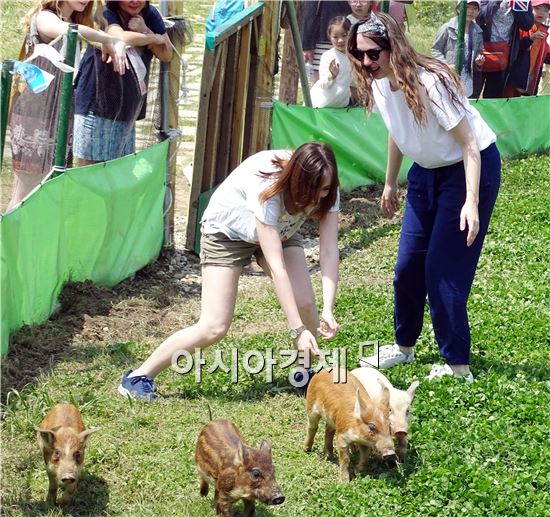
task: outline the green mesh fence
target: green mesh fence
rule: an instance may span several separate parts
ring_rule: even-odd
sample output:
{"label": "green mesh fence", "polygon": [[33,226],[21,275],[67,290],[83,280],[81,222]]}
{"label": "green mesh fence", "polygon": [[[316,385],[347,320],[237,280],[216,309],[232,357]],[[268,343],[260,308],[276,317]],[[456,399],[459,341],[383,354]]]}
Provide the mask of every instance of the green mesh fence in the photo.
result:
{"label": "green mesh fence", "polygon": [[[387,153],[387,131],[380,116],[374,113],[368,118],[362,108],[342,109],[334,109],[328,108],[318,109],[275,102],[272,127],[272,149],[295,148],[307,141],[316,140],[324,141],[332,146],[337,159],[341,184],[345,191],[361,186],[384,181]],[[473,105],[477,108],[485,120],[497,135],[497,145],[503,156],[507,158],[523,154],[530,154],[550,151],[550,94],[537,97],[526,97],[514,99],[496,99],[473,101]],[[400,172],[400,180],[404,180],[407,171],[411,164],[410,160],[405,159]]]}
{"label": "green mesh fence", "polygon": [[66,282],[90,280],[97,284],[109,287],[115,285],[155,259],[160,251],[163,240],[163,210],[168,140],[135,154],[108,162],[71,170],[43,184],[18,208],[0,218],[1,316],[0,341],[2,356],[8,351],[9,333],[25,324],[36,324],[48,318],[56,308],[58,297]]}

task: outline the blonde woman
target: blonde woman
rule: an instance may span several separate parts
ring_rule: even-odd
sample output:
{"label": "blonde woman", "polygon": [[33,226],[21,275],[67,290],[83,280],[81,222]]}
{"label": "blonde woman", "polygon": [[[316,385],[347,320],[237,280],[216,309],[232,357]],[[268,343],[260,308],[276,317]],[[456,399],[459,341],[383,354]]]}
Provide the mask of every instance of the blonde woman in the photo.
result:
{"label": "blonde woman", "polygon": [[395,344],[381,347],[378,355],[362,360],[364,364],[385,368],[411,362],[414,358],[413,348],[422,330],[425,303],[427,295],[436,340],[445,363],[433,365],[429,379],[453,374],[473,381],[470,369],[470,333],[467,311],[467,303],[482,246],[499,188],[501,163],[495,135],[466,98],[458,76],[443,62],[416,52],[406,38],[401,28],[390,16],[380,13],[353,27],[349,37],[347,49],[356,74],[358,94],[368,111],[375,110],[380,114],[389,132],[385,188],[381,200],[382,214],[393,216],[399,207],[397,179],[403,156],[408,155],[414,162],[408,173],[408,190],[394,278],[394,314]]}
{"label": "blonde woman", "polygon": [[[40,57],[33,60],[33,64],[56,77],[49,88],[40,93],[33,93],[26,85],[21,77],[15,76],[10,123],[12,155],[15,178],[14,192],[8,206],[8,210],[20,203],[49,173],[53,164],[57,130],[57,111],[61,81],[63,73],[45,58]],[[23,21],[23,27],[26,33],[24,46],[21,52],[20,60],[30,56],[38,43],[48,44],[60,36],[66,34],[70,23],[78,24],[79,37],[102,45],[103,59],[111,62],[114,69],[120,74],[124,74],[126,67],[125,43],[103,32],[94,29],[92,18],[93,2],[86,0],[40,0],[29,12]],[[53,45],[57,50],[61,49],[63,43],[61,39]]]}

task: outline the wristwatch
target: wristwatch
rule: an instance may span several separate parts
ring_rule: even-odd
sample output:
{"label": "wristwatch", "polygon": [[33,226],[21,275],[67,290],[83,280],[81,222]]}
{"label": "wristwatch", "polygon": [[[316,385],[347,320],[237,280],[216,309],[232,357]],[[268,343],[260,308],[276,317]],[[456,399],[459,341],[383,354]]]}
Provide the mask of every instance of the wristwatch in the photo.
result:
{"label": "wristwatch", "polygon": [[304,324],[296,329],[291,329],[290,332],[292,339],[296,339],[300,336],[303,331],[307,329],[307,328]]}

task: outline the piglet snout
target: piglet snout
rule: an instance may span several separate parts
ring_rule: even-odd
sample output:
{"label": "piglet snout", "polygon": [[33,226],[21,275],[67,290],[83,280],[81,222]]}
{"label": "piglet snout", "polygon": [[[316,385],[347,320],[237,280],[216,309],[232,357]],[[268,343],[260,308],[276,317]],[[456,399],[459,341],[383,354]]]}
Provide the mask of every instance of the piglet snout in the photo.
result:
{"label": "piglet snout", "polygon": [[384,452],[382,456],[383,460],[388,463],[395,463],[397,460],[397,456],[394,450],[389,450],[385,452]]}
{"label": "piglet snout", "polygon": [[396,433],[395,431],[395,436],[400,439],[406,438],[407,436],[407,432],[405,431],[397,431]]}
{"label": "piglet snout", "polygon": [[61,479],[62,483],[65,484],[71,484],[75,482],[76,480],[76,475],[74,474],[65,474]]}
{"label": "piglet snout", "polygon": [[280,493],[274,496],[271,501],[270,504],[274,505],[278,505],[282,504],[285,500],[285,496]]}

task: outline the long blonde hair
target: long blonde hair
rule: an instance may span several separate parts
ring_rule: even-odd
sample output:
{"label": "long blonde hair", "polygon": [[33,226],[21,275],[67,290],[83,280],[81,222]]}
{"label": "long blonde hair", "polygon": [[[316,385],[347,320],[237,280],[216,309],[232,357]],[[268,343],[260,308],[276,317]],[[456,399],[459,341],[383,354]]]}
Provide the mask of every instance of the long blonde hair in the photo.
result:
{"label": "long blonde hair", "polygon": [[[390,51],[389,62],[396,79],[398,86],[404,93],[407,105],[412,112],[416,122],[421,125],[427,121],[426,108],[419,93],[422,89],[428,94],[425,86],[420,82],[419,67],[423,67],[427,71],[434,74],[448,93],[451,100],[455,106],[462,106],[464,91],[458,76],[448,65],[434,58],[419,53],[412,47],[398,23],[390,16],[384,13],[377,13],[376,17],[382,22],[387,31],[387,37],[375,36],[368,33],[361,33],[371,39],[382,48]],[[357,52],[357,31],[362,21],[353,26],[350,32],[347,44],[347,54],[352,64],[357,81],[357,89],[361,102],[369,112],[373,110],[374,100],[372,89],[373,76],[364,68],[362,62],[353,55]]]}
{"label": "long blonde hair", "polygon": [[[31,23],[32,17],[43,10],[49,10],[57,14],[60,19],[62,19],[61,9],[60,4],[65,0],[39,0],[28,12],[22,20],[22,25],[25,32],[29,30]],[[82,13],[74,11],[71,17],[70,22],[90,27],[94,26],[92,13],[94,4],[94,1],[90,1]]]}

